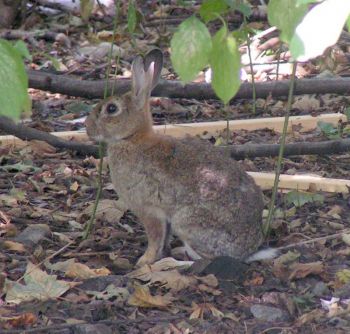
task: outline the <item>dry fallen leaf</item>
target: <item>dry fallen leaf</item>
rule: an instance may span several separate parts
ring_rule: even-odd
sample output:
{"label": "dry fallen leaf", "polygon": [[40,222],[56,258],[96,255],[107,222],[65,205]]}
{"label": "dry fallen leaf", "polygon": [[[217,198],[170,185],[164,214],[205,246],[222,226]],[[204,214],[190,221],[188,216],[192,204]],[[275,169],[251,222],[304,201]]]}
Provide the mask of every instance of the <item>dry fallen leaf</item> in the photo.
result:
{"label": "dry fallen leaf", "polygon": [[59,297],[71,288],[80,283],[68,282],[62,280],[58,280],[56,275],[49,275],[35,266],[35,265],[29,262],[24,277],[24,285],[15,281],[5,280],[4,291],[6,294],[6,302],[18,304],[22,302],[36,300],[43,301]]}
{"label": "dry fallen leaf", "polygon": [[163,296],[160,295],[154,296],[151,295],[148,286],[137,285],[136,284],[134,293],[131,295],[128,301],[129,305],[140,307],[151,308],[158,308],[163,309],[169,307],[173,299],[173,297],[169,294],[167,294]]}
{"label": "dry fallen leaf", "polygon": [[[120,201],[106,199],[99,201],[98,207],[96,213],[96,219],[101,220],[103,220],[109,223],[118,223],[120,218],[123,216],[126,209],[124,204]],[[90,216],[91,215],[93,211],[94,203],[91,203],[83,212],[80,216],[86,215]]]}
{"label": "dry fallen leaf", "polygon": [[76,180],[75,182],[71,184],[70,189],[72,192],[76,192],[79,188],[79,184]]}
{"label": "dry fallen leaf", "polygon": [[11,327],[16,328],[20,328],[28,326],[31,326],[37,322],[37,318],[34,314],[30,312],[26,312],[17,316],[7,318],[5,317],[1,317],[1,321],[4,322],[8,323]]}
{"label": "dry fallen leaf", "polygon": [[29,143],[30,146],[33,152],[38,155],[43,156],[46,154],[52,154],[56,153],[56,148],[46,142],[38,140],[31,140]]}
{"label": "dry fallen leaf", "polygon": [[224,313],[223,313],[214,306],[213,304],[209,303],[196,304],[194,301],[192,304],[192,312],[189,318],[192,319],[202,319],[204,315],[206,312],[210,312],[214,317],[220,318],[220,319],[224,317]]}
{"label": "dry fallen leaf", "polygon": [[10,251],[14,251],[19,253],[23,253],[26,252],[25,246],[21,243],[16,242],[8,240],[7,240],[2,243],[2,247]]}
{"label": "dry fallen leaf", "polygon": [[317,274],[315,275],[322,273],[324,269],[324,264],[320,261],[316,261],[318,262],[306,263],[297,263],[292,265],[291,267],[292,271],[289,277],[290,280],[294,279],[303,278],[311,274]]}
{"label": "dry fallen leaf", "polygon": [[316,319],[321,319],[325,316],[324,315],[325,312],[319,309],[316,309],[304,314],[300,316],[297,320],[295,324],[296,327],[300,327],[304,325],[305,324],[312,322]]}
{"label": "dry fallen leaf", "polygon": [[157,283],[158,283],[165,286],[164,287],[169,289],[173,291],[179,291],[186,288],[191,285],[193,286],[197,284],[197,279],[191,276],[186,276],[181,274],[176,270],[173,270],[169,271],[154,272],[149,276],[150,280],[151,281],[147,284],[150,285]]}
{"label": "dry fallen leaf", "polygon": [[117,287],[112,284],[109,284],[104,291],[92,291],[90,290],[85,292],[89,295],[93,295],[97,299],[104,300],[108,300],[112,299],[117,301],[118,302],[124,302],[129,299],[130,294],[128,289],[126,288],[121,287]]}
{"label": "dry fallen leaf", "polygon": [[173,259],[175,258],[168,257],[160,260],[151,265],[145,265],[140,268],[129,273],[129,274],[126,275],[131,278],[136,278],[144,281],[148,281],[151,279],[152,273],[156,272],[165,271],[171,269],[186,269],[190,267],[193,263],[193,261],[180,261]]}
{"label": "dry fallen leaf", "polygon": [[218,286],[218,281],[214,274],[209,274],[209,275],[202,277],[195,277],[199,280],[208,286],[214,288]]}
{"label": "dry fallen leaf", "polygon": [[58,262],[54,264],[49,263],[45,263],[45,265],[48,269],[58,271],[64,272],[66,277],[81,279],[86,279],[101,276],[106,276],[112,274],[108,269],[104,267],[97,269],[91,269],[86,265],[81,263],[75,262],[75,259],[69,259],[69,260]]}

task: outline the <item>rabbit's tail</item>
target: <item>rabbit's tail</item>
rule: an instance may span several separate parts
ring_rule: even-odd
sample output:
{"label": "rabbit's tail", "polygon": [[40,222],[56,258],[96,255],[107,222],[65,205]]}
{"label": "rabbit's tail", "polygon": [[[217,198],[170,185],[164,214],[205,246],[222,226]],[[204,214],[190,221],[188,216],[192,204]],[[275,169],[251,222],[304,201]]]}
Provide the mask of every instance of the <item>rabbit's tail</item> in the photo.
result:
{"label": "rabbit's tail", "polygon": [[279,254],[280,253],[278,249],[274,248],[266,248],[256,252],[249,256],[244,260],[244,262],[249,263],[256,261],[258,261],[272,259],[278,256]]}

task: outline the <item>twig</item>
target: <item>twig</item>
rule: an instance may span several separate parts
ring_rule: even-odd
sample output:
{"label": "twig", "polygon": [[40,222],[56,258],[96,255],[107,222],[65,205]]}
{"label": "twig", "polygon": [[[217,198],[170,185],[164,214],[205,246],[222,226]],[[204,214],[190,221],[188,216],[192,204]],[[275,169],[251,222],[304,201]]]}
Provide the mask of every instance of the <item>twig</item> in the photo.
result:
{"label": "twig", "polygon": [[68,141],[55,136],[45,132],[32,128],[26,126],[20,123],[16,124],[13,120],[5,116],[0,116],[0,129],[6,133],[13,135],[23,140],[39,140],[44,141],[57,148],[63,149],[67,149],[78,152],[80,154],[85,155],[89,155],[98,156],[98,152],[97,147],[93,145],[89,145],[72,141]]}
{"label": "twig", "polygon": [[34,270],[39,267],[47,261],[48,261],[55,257],[61,253],[66,249],[71,246],[71,245],[75,243],[75,240],[71,241],[65,245],[54,253],[47,257],[43,260],[37,264],[29,271],[24,274],[19,278],[18,278],[16,282],[18,282],[22,280],[23,278],[29,274]]}
{"label": "twig", "polygon": [[350,233],[350,229],[345,229],[341,232],[335,233],[336,234],[328,235],[323,237],[319,237],[307,240],[301,242],[295,243],[289,245],[276,248],[278,250],[284,250],[297,247],[303,245],[317,242],[327,240],[334,239],[343,235],[343,234]]}

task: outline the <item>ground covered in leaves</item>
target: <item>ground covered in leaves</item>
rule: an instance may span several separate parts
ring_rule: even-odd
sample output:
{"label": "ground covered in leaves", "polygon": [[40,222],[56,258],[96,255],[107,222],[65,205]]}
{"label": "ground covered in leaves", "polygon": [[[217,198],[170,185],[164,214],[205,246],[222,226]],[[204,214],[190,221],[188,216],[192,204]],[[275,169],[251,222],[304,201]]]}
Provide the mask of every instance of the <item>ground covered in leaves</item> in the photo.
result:
{"label": "ground covered in leaves", "polygon": [[[0,333],[40,333],[44,331],[51,333],[167,333],[171,334],[192,333],[350,333],[350,194],[302,192],[279,193],[276,202],[276,213],[266,245],[283,248],[277,259],[245,265],[228,258],[220,258],[213,262],[199,261],[193,265],[185,258],[166,258],[153,265],[135,270],[134,263],[143,254],[147,243],[143,228],[131,211],[127,211],[113,190],[106,162],[102,172],[104,182],[93,233],[83,241],[84,227],[90,218],[96,194],[98,160],[91,157],[80,157],[71,152],[60,151],[43,142],[33,141],[21,148],[0,145]],[[96,19],[94,33],[88,32],[77,16],[67,22],[66,14],[54,16],[47,22],[37,15],[34,27],[56,29],[63,35],[53,43],[43,40],[28,46],[33,56],[30,68],[79,76],[90,80],[104,78],[111,37],[111,25]],[[152,111],[155,124],[185,123],[218,120],[283,116],[286,99],[278,101],[270,98],[258,99],[256,114],[252,115],[252,101],[236,101],[225,112],[218,101],[196,101],[192,99],[178,99],[156,98],[152,100]],[[174,27],[167,26],[166,19],[192,15],[193,8],[163,6],[159,12],[155,1],[152,8],[146,8],[144,14],[150,20],[131,38],[125,31],[117,33],[114,43],[120,46],[122,64],[115,64],[117,76],[130,76],[130,61],[134,54],[155,45],[165,49]],[[97,101],[89,101],[30,89],[34,110],[29,125],[40,130],[51,131],[78,130],[84,128],[82,119]],[[310,173],[326,177],[349,179],[350,154],[337,155],[292,157],[284,159],[282,172],[290,175]],[[345,112],[349,104],[348,96],[324,95],[296,97],[291,114],[300,115]],[[278,143],[281,135],[267,128],[253,131],[231,131],[228,139],[224,133],[204,133],[199,136],[211,144]],[[319,141],[350,136],[349,125],[345,123],[333,127],[321,125],[309,132],[303,132],[297,127],[288,135],[287,142]],[[247,171],[274,171],[277,158],[257,158],[239,161]],[[321,59],[319,65],[309,64],[298,70],[306,75],[315,75],[329,68],[327,59]],[[170,79],[176,77],[170,66],[169,56],[166,51],[166,64],[163,77]],[[274,80],[272,72],[259,71],[256,76],[257,81]],[[272,191],[264,191],[265,218]],[[162,24],[152,25],[159,18],[165,19]],[[261,23],[259,30],[267,28],[266,23]],[[178,246],[178,240],[172,240],[173,247]],[[288,78],[288,72],[281,77]]]}
{"label": "ground covered in leaves", "polygon": [[[247,265],[223,258],[213,263],[199,262],[190,268],[185,258],[180,262],[171,259],[165,259],[150,267],[145,267],[135,271],[134,264],[146,247],[146,237],[136,217],[119,203],[110,183],[107,166],[103,170],[104,184],[93,235],[82,242],[83,229],[91,214],[97,183],[96,159],[89,157],[83,158],[59,151],[42,142],[33,142],[21,149],[2,147],[0,166],[0,198],[2,218],[0,227],[1,287],[3,294],[1,312],[1,325],[4,331],[32,327],[45,327],[52,333],[84,333],[93,330],[98,333],[233,333],[311,333],[346,333],[349,329],[350,272],[349,268],[350,242],[350,199],[348,194],[314,194],[293,192],[278,195],[276,216],[269,239],[270,246],[278,247],[290,245],[276,260]],[[309,171],[330,177],[343,177],[348,171],[348,155],[340,156],[297,158],[286,159],[283,172],[303,173]],[[233,138],[255,141],[278,136],[269,129],[251,132],[241,131],[232,133]],[[275,159],[260,159],[240,161],[249,170],[273,169]],[[214,134],[206,139],[215,142],[222,134]],[[270,192],[265,192],[266,209],[270,198]],[[323,136],[316,129],[313,136]]]}

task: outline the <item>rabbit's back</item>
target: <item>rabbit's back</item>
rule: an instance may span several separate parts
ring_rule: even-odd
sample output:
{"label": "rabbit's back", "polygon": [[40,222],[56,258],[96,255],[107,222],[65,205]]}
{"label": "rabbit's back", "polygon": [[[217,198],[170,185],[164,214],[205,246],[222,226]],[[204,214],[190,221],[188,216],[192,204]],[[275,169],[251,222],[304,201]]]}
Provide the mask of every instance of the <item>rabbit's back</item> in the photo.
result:
{"label": "rabbit's back", "polygon": [[255,251],[262,242],[261,219],[263,204],[261,192],[251,177],[233,160],[214,147],[197,139],[188,139],[178,140],[165,136],[153,136],[142,143],[122,142],[109,147],[109,155],[112,179],[118,193],[136,214],[141,215],[145,213],[145,208],[163,216],[171,222],[172,229],[183,241],[187,241],[197,251],[205,256],[216,255],[229,255],[239,257],[243,257]]}

